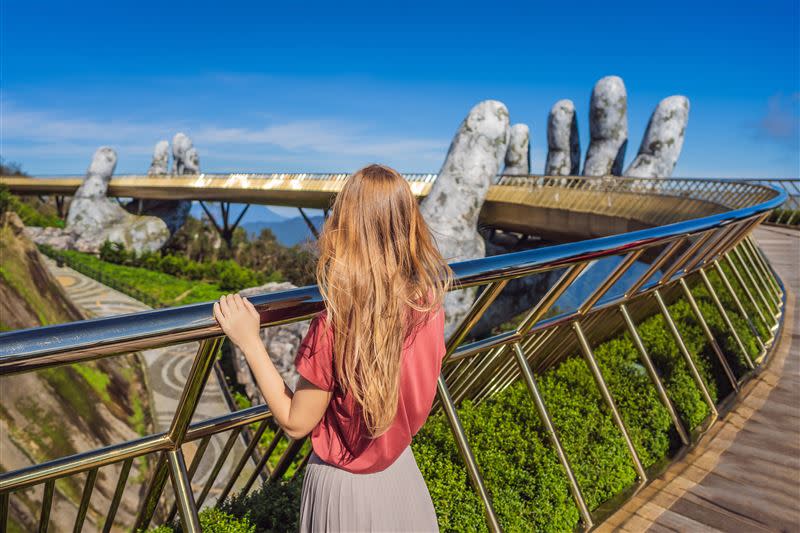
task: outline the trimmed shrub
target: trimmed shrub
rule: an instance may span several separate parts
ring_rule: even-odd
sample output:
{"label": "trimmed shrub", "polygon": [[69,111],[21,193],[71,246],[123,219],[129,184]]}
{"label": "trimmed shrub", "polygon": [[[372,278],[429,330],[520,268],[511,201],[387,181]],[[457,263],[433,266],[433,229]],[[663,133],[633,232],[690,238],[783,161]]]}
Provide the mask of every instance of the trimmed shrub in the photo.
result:
{"label": "trimmed shrub", "polygon": [[239,494],[221,504],[221,511],[233,516],[247,517],[254,527],[255,531],[267,533],[293,531],[298,531],[299,506],[302,487],[302,475],[292,480],[273,483],[265,483],[258,489],[247,495]]}
{"label": "trimmed shrub", "polygon": [[103,261],[114,264],[137,268],[142,268],[167,274],[183,279],[216,283],[221,291],[237,291],[242,289],[260,285],[272,281],[282,281],[282,274],[276,271],[268,275],[239,265],[235,260],[225,260],[198,262],[181,255],[152,252],[147,252],[140,254],[125,250],[124,246],[118,243],[106,241],[100,249],[99,258]]}
{"label": "trimmed shrub", "polygon": [[[204,533],[255,533],[256,527],[247,516],[239,518],[216,508],[211,507],[205,509],[199,513],[199,518],[201,529]],[[172,525],[164,525],[148,530],[152,533],[176,533],[184,531],[179,523]]]}

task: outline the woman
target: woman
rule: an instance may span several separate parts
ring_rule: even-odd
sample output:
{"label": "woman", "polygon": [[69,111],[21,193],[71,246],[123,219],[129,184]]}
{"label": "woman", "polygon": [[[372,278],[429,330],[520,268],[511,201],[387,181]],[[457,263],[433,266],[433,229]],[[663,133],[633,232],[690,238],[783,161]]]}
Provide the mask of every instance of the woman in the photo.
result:
{"label": "woman", "polygon": [[259,316],[251,302],[237,295],[224,296],[214,307],[214,314],[226,335],[244,352],[257,383],[275,419],[288,436],[298,440],[310,432],[313,451],[304,475],[300,514],[300,531],[438,531],[433,504],[409,445],[430,412],[445,350],[443,298],[452,280],[452,272],[439,253],[424,222],[407,181],[395,171],[382,165],[370,165],[350,176],[335,201],[319,240],[320,254],[316,275],[325,310],[313,319],[294,360],[300,377],[295,392],[286,387],[259,337]]}

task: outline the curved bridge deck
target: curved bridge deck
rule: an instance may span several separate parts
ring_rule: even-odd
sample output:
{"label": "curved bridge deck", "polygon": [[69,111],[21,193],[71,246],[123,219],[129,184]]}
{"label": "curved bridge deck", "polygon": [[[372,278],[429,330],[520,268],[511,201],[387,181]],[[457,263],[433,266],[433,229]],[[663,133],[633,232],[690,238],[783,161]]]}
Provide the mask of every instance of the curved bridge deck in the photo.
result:
{"label": "curved bridge deck", "polygon": [[784,531],[800,531],[800,318],[797,307],[797,295],[800,290],[800,231],[762,226],[755,233],[756,239],[783,280],[786,291],[785,321],[777,349],[761,373],[743,388],[741,402],[719,422],[699,445],[682,460],[673,465],[601,526],[599,531],[729,531],[733,532]]}

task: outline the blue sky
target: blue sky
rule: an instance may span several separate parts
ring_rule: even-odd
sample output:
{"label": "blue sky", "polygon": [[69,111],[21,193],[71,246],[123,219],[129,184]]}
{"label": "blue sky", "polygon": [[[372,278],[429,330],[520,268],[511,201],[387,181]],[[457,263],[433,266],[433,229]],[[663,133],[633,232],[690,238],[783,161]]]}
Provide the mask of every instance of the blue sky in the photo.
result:
{"label": "blue sky", "polygon": [[577,105],[583,150],[588,146],[588,103],[593,84],[604,75],[621,75],[628,89],[630,138],[626,164],[635,156],[650,113],[660,99],[675,93],[690,97],[691,110],[685,145],[675,176],[798,177],[798,124],[800,104],[798,2],[526,2],[440,3],[258,2],[29,2],[10,0],[0,6],[1,81],[0,154],[34,174],[83,173],[96,147],[109,144],[119,152],[118,173],[145,173],[155,142],[182,130],[194,139],[204,171],[350,171],[372,160],[388,163],[403,171],[439,171],[453,132],[474,103],[493,97],[507,104],[513,122],[526,122],[532,130],[533,172],[542,172],[546,150],[546,116],[554,101],[570,97]]}

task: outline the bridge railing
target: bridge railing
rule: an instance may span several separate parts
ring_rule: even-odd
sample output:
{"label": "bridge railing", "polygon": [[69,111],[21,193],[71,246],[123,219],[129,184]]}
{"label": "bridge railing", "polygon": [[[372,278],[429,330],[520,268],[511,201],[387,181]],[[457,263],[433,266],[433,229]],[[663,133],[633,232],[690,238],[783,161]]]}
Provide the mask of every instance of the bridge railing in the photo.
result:
{"label": "bridge railing", "polygon": [[781,226],[794,227],[800,226],[800,179],[785,178],[783,179],[774,179],[752,180],[749,182],[776,188],[783,191],[786,195],[786,199],[783,204],[775,209],[772,214],[766,222],[772,224]]}
{"label": "bridge railing", "polygon": [[[750,370],[756,368],[773,342],[783,308],[782,287],[749,233],[786,200],[786,193],[763,185],[721,180],[654,180],[617,178],[604,180],[552,177],[502,177],[499,187],[552,188],[571,208],[601,206],[609,193],[628,195],[632,211],[636,209],[637,198],[670,196],[709,206],[710,215],[622,234],[452,264],[457,278],[456,291],[464,291],[474,302],[447,339],[447,353],[437,387],[436,409],[444,410],[472,483],[483,504],[488,527],[495,532],[501,530],[490,496],[456,408],[464,399],[482,401],[521,379],[525,383],[563,468],[584,526],[589,527],[596,520],[586,503],[537,384],[537,376],[572,353],[581,353],[624,441],[640,483],[649,480],[592,349],[616,330],[628,331],[637,346],[638,355],[685,446],[694,444],[640,338],[637,325],[651,310],[662,315],[712,415],[712,425],[719,411],[695,365],[696,354],[690,353],[666,304],[679,295],[689,302],[734,390],[740,386],[693,296],[688,283],[700,283],[708,290]],[[170,482],[185,530],[199,529],[197,514],[226,461],[234,463],[217,501],[221,502],[235,490],[249,490],[265,467],[272,481],[284,478],[292,465],[302,467],[310,454],[302,455],[303,441],[289,441],[274,467],[266,467],[284,436],[279,430],[251,473],[244,473],[272,415],[263,405],[197,422],[191,422],[223,338],[212,316],[211,302],[11,332],[0,335],[0,375],[9,375],[190,341],[201,342],[167,431],[0,474],[0,519],[6,521],[13,493],[35,486],[44,486],[40,522],[48,523],[56,479],[86,474],[76,520],[77,531],[85,521],[99,469],[116,464],[120,473],[103,530],[110,531],[134,459],[147,456],[157,459],[136,519],[135,529],[148,528]],[[252,297],[264,327],[307,319],[324,308],[316,286]],[[199,495],[191,483],[214,435],[228,436]],[[732,313],[744,318],[762,350],[752,358],[731,322]],[[254,423],[257,427],[248,447],[238,457],[229,457],[241,431]],[[482,319],[503,313],[513,321],[503,330],[481,328]],[[726,298],[735,301],[734,309],[726,308],[708,277],[711,271],[722,280]],[[499,307],[503,294],[520,295],[512,317]],[[611,265],[588,286],[579,284],[596,268]],[[756,326],[751,309],[756,309],[769,328],[766,334]],[[187,467],[183,446],[191,442],[198,448]],[[533,292],[524,282],[536,279],[540,290]],[[748,301],[742,302],[733,284],[743,290]]]}

